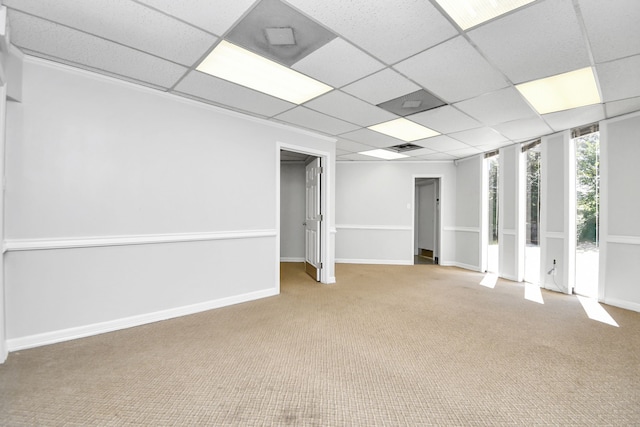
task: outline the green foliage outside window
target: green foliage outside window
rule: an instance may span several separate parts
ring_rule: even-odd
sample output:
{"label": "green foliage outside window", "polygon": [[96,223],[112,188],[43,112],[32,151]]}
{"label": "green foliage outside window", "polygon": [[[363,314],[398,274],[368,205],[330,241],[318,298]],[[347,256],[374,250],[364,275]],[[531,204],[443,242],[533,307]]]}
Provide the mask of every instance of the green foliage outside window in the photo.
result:
{"label": "green foliage outside window", "polygon": [[577,226],[577,239],[579,243],[582,242],[597,243],[599,238],[598,232],[599,224],[599,132],[593,133],[576,138],[576,172],[577,216],[576,220]]}

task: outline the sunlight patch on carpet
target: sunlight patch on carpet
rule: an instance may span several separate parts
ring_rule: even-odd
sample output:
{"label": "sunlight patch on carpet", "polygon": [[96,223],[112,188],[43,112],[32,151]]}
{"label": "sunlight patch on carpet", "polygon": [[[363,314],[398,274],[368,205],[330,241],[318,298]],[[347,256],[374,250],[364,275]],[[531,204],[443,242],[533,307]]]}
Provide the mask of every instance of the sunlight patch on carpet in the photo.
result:
{"label": "sunlight patch on carpet", "polygon": [[494,273],[487,273],[483,279],[480,283],[480,285],[490,288],[494,288],[496,284],[498,279],[498,275]]}
{"label": "sunlight patch on carpet", "polygon": [[586,298],[588,297],[577,296],[586,313],[590,319],[594,320],[614,326],[619,327],[617,323],[609,314],[602,305],[600,305],[596,299]]}
{"label": "sunlight patch on carpet", "polygon": [[542,296],[541,290],[539,286],[534,284],[525,282],[525,296],[524,294],[525,299],[534,302],[541,304],[545,304]]}

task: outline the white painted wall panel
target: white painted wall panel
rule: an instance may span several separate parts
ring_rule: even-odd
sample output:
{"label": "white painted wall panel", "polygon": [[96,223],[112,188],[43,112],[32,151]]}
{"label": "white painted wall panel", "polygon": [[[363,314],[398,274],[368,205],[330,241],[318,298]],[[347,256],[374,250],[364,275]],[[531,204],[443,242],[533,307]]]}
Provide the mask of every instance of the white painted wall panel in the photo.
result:
{"label": "white painted wall panel", "polygon": [[456,226],[461,227],[480,227],[480,210],[482,193],[481,188],[482,179],[483,157],[480,155],[458,162],[456,169],[457,174],[456,199]]}
{"label": "white painted wall panel", "polygon": [[636,115],[625,120],[615,121],[607,125],[607,132],[608,182],[607,186],[609,207],[608,233],[612,235],[640,236],[640,170],[638,163],[640,159],[640,116]]}
{"label": "white painted wall panel", "polygon": [[[329,153],[327,169],[333,173],[336,145],[326,138],[256,119],[116,80],[29,57],[24,64],[23,103],[10,105],[7,141],[6,236],[18,247],[32,239],[46,244],[48,240],[101,241],[114,236],[123,241],[186,234],[203,236],[237,232],[268,231],[268,237],[181,243],[163,243],[41,251],[10,252],[7,256],[6,292],[8,312],[8,338],[19,343],[42,334],[69,339],[55,328],[91,331],[93,321],[117,327],[124,319],[157,319],[156,313],[183,313],[193,307],[204,309],[278,292],[277,247],[277,152],[283,144]],[[334,199],[329,196],[327,214],[329,229],[333,227]],[[327,270],[333,276],[333,253],[329,256]],[[335,181],[330,174],[329,187],[334,189]]]}
{"label": "white painted wall panel", "polygon": [[336,262],[355,263],[390,264],[413,264],[413,258],[408,259],[407,253],[411,248],[411,230],[352,229],[338,228],[338,244],[336,250]]}
{"label": "white painted wall panel", "polygon": [[519,282],[517,266],[517,257],[518,251],[516,236],[515,234],[503,234],[500,239],[500,251],[501,255],[499,267],[500,269],[500,276],[507,279]]}
{"label": "white painted wall panel", "polygon": [[[276,134],[260,136],[260,126],[239,118],[215,114],[203,108],[194,108],[167,97],[161,97],[120,85],[109,85],[53,68],[46,68],[27,62],[25,66],[25,81],[21,139],[7,145],[7,211],[6,226],[8,238],[32,238],[140,234],[166,232],[199,232],[209,230],[225,230],[274,228],[275,217],[274,176],[275,172],[274,151]],[[260,216],[251,206],[260,206]]]}
{"label": "white painted wall panel", "polygon": [[7,299],[9,303],[7,313],[7,327],[9,340],[85,326],[207,302],[258,292],[270,288],[277,294],[278,286],[272,282],[275,275],[275,236],[265,238],[171,244],[137,245],[131,246],[12,252],[7,255]]}
{"label": "white painted wall panel", "polygon": [[[412,241],[414,237],[412,231],[415,210],[412,203],[415,193],[414,177],[441,177],[441,215],[443,227],[455,225],[455,195],[456,169],[453,162],[338,162],[336,174],[337,185],[336,192],[336,222],[338,229],[336,237],[336,258],[349,259],[394,261],[403,260],[407,263],[412,263],[413,257]],[[409,228],[392,236],[383,230],[358,231],[359,237],[354,240],[350,237],[353,233],[342,229],[344,225],[366,228],[380,226],[394,228]],[[440,262],[452,262],[455,255],[455,242],[443,234]],[[403,254],[399,259],[395,249],[391,252],[384,247],[389,244],[396,248],[402,248]],[[376,242],[372,247],[370,242]]]}
{"label": "white painted wall panel", "polygon": [[564,184],[564,176],[566,157],[565,158],[564,134],[556,134],[552,136],[544,139],[546,144],[542,162],[546,163],[545,174],[543,178],[547,183],[546,191],[541,195],[549,208],[547,212],[545,227],[547,231],[554,232],[564,232],[564,199],[565,195]]}
{"label": "white painted wall panel", "polygon": [[480,245],[480,232],[458,231],[455,233],[456,253],[456,263],[454,264],[461,267],[479,271],[480,269],[480,253],[479,249]]}
{"label": "white painted wall panel", "polygon": [[523,239],[523,228],[520,224],[525,221],[522,212],[524,200],[520,197],[523,186],[520,181],[521,153],[520,145],[516,144],[500,149],[499,210],[500,219],[499,224],[499,246],[500,260],[499,264],[500,276],[515,281],[522,281],[524,276],[523,266],[524,262]]}
{"label": "white painted wall panel", "polygon": [[302,163],[282,163],[281,167],[280,226],[280,255],[281,259],[288,260],[304,259],[305,255],[305,229],[303,225],[305,218],[305,165]]}
{"label": "white painted wall panel", "polygon": [[601,162],[600,277],[601,286],[599,296],[604,302],[640,312],[640,273],[638,260],[640,259],[640,222],[638,221],[640,209],[640,169],[637,162],[640,157],[640,113],[634,113],[629,115],[602,122],[600,129],[601,135]]}
{"label": "white painted wall panel", "polygon": [[607,246],[607,268],[605,302],[620,306],[629,309],[640,311],[640,266],[640,244],[633,245],[610,243]]}
{"label": "white painted wall panel", "polygon": [[456,230],[456,255],[455,260],[458,265],[476,270],[481,270],[481,234],[482,182],[484,162],[484,155],[479,155],[458,162],[456,169],[457,174],[456,181],[456,227],[469,228],[475,230],[474,232]]}
{"label": "white painted wall panel", "polygon": [[[575,193],[572,189],[575,185],[575,161],[573,144],[569,131],[556,134],[542,138],[541,151],[541,266],[541,285],[548,289],[564,292],[571,293],[575,284]],[[546,273],[553,267],[553,260],[556,260],[556,276],[551,276]]]}

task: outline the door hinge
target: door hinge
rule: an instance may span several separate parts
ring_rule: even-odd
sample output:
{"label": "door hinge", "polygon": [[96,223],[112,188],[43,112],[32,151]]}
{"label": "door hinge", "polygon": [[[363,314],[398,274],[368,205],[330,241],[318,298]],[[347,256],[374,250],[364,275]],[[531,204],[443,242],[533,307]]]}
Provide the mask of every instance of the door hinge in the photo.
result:
{"label": "door hinge", "polygon": [[322,167],[318,167],[317,169],[317,173],[320,174],[322,174],[324,172],[324,168]]}

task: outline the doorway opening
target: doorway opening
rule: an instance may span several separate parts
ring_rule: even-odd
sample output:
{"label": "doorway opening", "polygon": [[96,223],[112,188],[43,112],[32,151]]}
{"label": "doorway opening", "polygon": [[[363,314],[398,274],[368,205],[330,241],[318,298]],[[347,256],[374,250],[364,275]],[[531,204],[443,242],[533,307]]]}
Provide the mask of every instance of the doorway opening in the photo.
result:
{"label": "doorway opening", "polygon": [[539,232],[540,210],[540,177],[541,141],[537,140],[522,147],[522,153],[524,165],[525,205],[524,275],[524,281],[536,285],[540,285],[540,261],[541,257]]}
{"label": "doorway opening", "polygon": [[575,146],[576,174],[575,186],[576,206],[576,252],[575,265],[576,271],[574,293],[592,298],[598,297],[599,258],[600,174],[599,164],[600,160],[599,142],[600,136],[598,126],[594,125],[585,128],[573,130],[572,135]]}
{"label": "doorway opening", "polygon": [[440,194],[441,182],[440,178],[426,177],[414,177],[414,209],[413,264],[439,264],[440,258]]}
{"label": "doorway opening", "polygon": [[487,184],[485,188],[487,189],[486,197],[487,215],[486,214],[487,222],[487,235],[486,239],[487,245],[487,267],[486,272],[499,274],[499,156],[498,152],[494,152],[485,158],[485,164]]}
{"label": "doorway opening", "polygon": [[326,208],[326,178],[323,167],[327,157],[324,153],[315,153],[311,150],[294,148],[281,144],[278,153],[278,183],[277,187],[278,221],[277,279],[280,284],[280,263],[298,263],[301,271],[305,271],[316,281],[327,283],[332,282],[323,268],[326,264],[327,253],[326,248],[328,230],[322,214]]}

